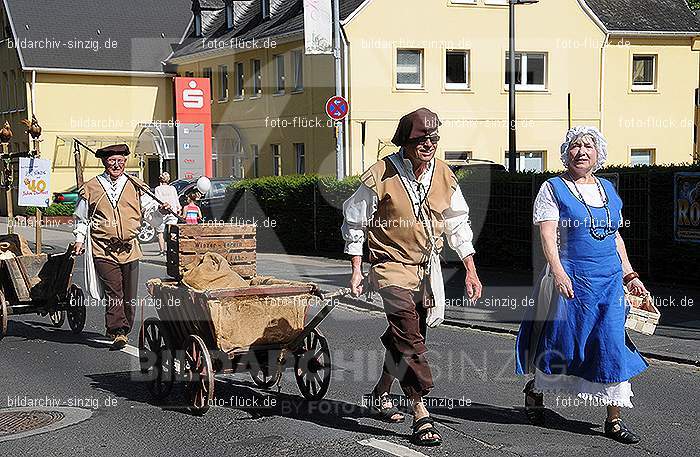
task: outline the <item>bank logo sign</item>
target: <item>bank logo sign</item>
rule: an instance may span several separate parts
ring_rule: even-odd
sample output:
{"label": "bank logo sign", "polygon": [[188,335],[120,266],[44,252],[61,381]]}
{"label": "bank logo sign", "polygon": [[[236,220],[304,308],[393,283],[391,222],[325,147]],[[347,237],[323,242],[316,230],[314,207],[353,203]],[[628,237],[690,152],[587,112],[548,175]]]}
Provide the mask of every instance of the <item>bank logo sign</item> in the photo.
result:
{"label": "bank logo sign", "polygon": [[211,92],[209,78],[175,77],[175,98],[177,126],[176,130],[177,148],[178,177],[182,179],[196,179],[202,176],[213,177],[212,160]]}

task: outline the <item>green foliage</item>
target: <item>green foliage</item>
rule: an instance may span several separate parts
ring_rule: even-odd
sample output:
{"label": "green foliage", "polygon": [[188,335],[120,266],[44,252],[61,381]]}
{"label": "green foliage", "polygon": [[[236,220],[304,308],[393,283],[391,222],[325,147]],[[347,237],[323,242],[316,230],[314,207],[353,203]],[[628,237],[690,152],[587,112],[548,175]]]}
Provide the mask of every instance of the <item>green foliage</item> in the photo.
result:
{"label": "green foliage", "polygon": [[[334,178],[314,175],[292,175],[242,180],[234,183],[228,188],[232,198],[227,218],[235,217],[258,220],[258,247],[262,251],[328,255],[341,257],[344,243],[339,230],[343,222],[342,204],[361,184],[357,176],[338,181]],[[660,166],[610,166],[600,170],[601,174],[618,174],[619,192],[624,203],[623,216],[631,225],[622,231],[633,265],[643,275],[656,281],[687,283],[700,280],[700,271],[697,267],[697,260],[700,256],[700,245],[675,242],[673,238],[673,177],[676,172],[700,171],[700,164],[693,164]],[[474,169],[458,173],[458,181],[469,206],[471,223],[476,242],[476,260],[479,265],[506,270],[528,270],[537,269],[542,261],[537,237],[532,224],[532,203],[542,183],[559,172],[524,172],[512,173]],[[259,221],[268,218],[275,221],[275,227],[264,227]],[[448,260],[458,260],[449,248],[444,253]],[[686,272],[682,279],[677,273],[681,271]]]}
{"label": "green foliage", "polygon": [[689,6],[690,4],[691,9],[700,9],[700,0],[688,0]]}
{"label": "green foliage", "polygon": [[[75,203],[53,203],[49,207],[41,209],[43,216],[72,216],[75,210]],[[34,216],[36,212],[37,207],[26,207],[24,213],[28,216]]]}

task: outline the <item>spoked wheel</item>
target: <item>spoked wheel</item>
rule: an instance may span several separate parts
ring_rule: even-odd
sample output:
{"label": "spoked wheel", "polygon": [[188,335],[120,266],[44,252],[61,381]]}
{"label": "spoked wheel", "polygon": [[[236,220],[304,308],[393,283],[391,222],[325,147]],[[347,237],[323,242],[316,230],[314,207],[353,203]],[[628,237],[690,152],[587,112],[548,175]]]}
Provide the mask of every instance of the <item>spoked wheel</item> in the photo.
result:
{"label": "spoked wheel", "polygon": [[174,381],[174,375],[173,352],[170,345],[170,338],[162,322],[158,318],[150,317],[145,320],[139,336],[139,357],[141,372],[149,375],[147,383],[147,387],[150,393],[155,400],[162,400],[168,396],[172,389]]}
{"label": "spoked wheel", "polygon": [[264,389],[269,389],[277,383],[277,375],[276,364],[270,364],[269,360],[276,360],[276,356],[279,355],[279,351],[273,354],[265,352],[259,352],[254,354],[254,361],[251,363],[249,371],[252,379],[257,386]]}
{"label": "spoked wheel", "polygon": [[7,334],[8,318],[8,314],[7,305],[4,294],[0,289],[0,340]]}
{"label": "spoked wheel", "polygon": [[310,400],[319,400],[323,398],[327,392],[330,384],[331,370],[331,360],[329,348],[326,338],[321,334],[319,330],[313,330],[306,337],[295,358],[295,377],[300,390],[303,396]]}
{"label": "spoked wheel", "polygon": [[72,283],[69,293],[69,309],[67,312],[67,318],[70,329],[73,333],[78,334],[83,331],[86,319],[86,307],[83,290],[78,286]]}
{"label": "spoked wheel", "polygon": [[210,403],[214,397],[215,379],[210,355],[204,342],[198,335],[190,335],[187,341],[185,352],[184,368],[185,380],[186,381],[185,392],[189,408],[192,413],[198,415],[203,415],[209,409]]}
{"label": "spoked wheel", "polygon": [[64,311],[57,311],[53,312],[48,314],[48,315],[51,322],[54,327],[61,328],[64,323],[66,319],[66,312]]}

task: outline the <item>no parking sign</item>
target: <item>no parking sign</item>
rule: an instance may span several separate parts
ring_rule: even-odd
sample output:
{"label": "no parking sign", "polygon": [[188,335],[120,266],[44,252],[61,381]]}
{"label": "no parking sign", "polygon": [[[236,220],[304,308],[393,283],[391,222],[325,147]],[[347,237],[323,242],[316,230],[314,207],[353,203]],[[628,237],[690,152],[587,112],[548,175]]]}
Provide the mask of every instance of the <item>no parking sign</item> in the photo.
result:
{"label": "no parking sign", "polygon": [[332,120],[337,121],[341,121],[348,115],[349,111],[349,103],[344,97],[340,96],[334,96],[327,101],[325,109],[326,113]]}

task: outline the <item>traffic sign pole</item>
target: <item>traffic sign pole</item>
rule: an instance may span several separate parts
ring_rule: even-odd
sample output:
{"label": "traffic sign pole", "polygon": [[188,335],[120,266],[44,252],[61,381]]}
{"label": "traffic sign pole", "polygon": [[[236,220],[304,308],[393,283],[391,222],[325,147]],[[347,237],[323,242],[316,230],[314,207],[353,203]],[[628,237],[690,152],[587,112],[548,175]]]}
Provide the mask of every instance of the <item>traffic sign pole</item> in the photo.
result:
{"label": "traffic sign pole", "polygon": [[[335,93],[336,97],[341,97],[342,93],[341,63],[340,44],[340,17],[339,0],[333,0],[333,16],[334,38],[335,75]],[[342,123],[337,123],[336,136],[336,176],[339,180],[345,178],[345,156],[343,146],[343,127]]]}

